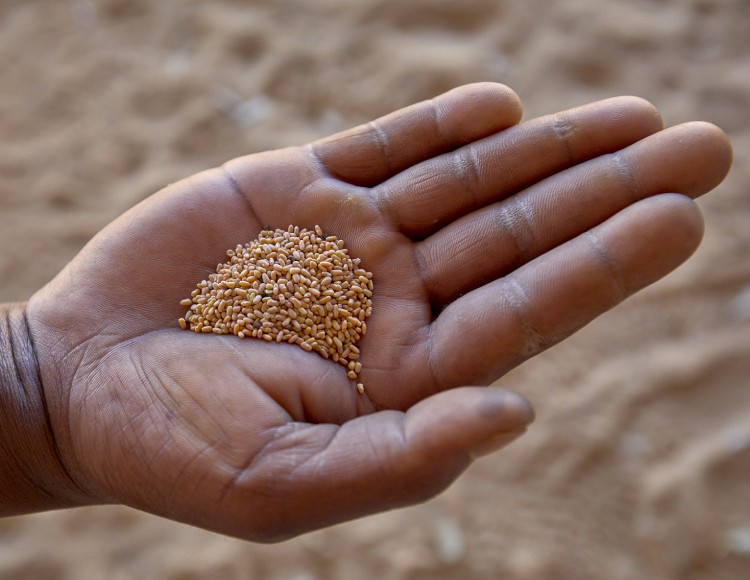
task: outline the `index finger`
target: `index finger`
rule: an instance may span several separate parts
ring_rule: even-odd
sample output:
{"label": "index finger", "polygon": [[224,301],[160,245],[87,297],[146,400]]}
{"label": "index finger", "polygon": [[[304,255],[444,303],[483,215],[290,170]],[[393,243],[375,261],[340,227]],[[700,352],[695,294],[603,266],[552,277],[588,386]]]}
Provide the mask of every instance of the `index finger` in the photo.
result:
{"label": "index finger", "polygon": [[486,82],[461,86],[430,100],[412,105],[371,122],[320,140],[311,145],[312,151],[331,176],[351,184],[361,186],[373,186],[422,161],[495,133],[518,123],[523,115],[520,100],[511,89],[501,84]]}
{"label": "index finger", "polygon": [[508,197],[558,172],[598,156],[624,148],[660,130],[662,126],[660,115],[653,105],[638,97],[616,97],[531,120],[422,163],[383,183],[374,190],[374,195],[399,230],[412,238],[424,238],[456,219],[486,205]]}

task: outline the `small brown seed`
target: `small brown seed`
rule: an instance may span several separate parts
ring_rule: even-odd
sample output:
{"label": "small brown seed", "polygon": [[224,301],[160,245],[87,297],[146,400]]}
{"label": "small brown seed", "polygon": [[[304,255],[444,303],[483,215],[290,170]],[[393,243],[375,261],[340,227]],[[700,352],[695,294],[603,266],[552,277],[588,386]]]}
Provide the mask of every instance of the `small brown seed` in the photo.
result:
{"label": "small brown seed", "polygon": [[[334,236],[324,236],[319,225],[312,232],[293,225],[284,230],[262,230],[257,240],[228,251],[228,261],[218,265],[215,273],[198,283],[188,298],[179,303],[189,311],[178,322],[180,327],[200,333],[227,334],[299,345],[308,352],[313,351],[346,367],[349,378],[358,378],[362,365],[356,361],[359,357],[359,349],[354,344],[366,331],[365,319],[372,313],[372,274],[360,267],[360,260],[351,257],[343,242]],[[364,392],[363,383],[357,383],[358,392]]]}

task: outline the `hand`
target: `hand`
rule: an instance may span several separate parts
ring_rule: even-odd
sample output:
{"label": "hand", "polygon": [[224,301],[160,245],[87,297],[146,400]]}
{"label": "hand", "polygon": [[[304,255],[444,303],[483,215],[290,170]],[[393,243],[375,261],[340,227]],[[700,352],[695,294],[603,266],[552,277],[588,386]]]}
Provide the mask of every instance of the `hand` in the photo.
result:
{"label": "hand", "polygon": [[[665,275],[690,255],[702,236],[702,218],[692,200],[721,182],[731,162],[728,139],[714,126],[696,122],[663,131],[654,107],[637,98],[617,98],[521,124],[518,98],[503,85],[470,85],[311,145],[243,157],[170,186],[132,209],[99,233],[54,281],[30,299],[27,312],[53,428],[63,464],[92,503],[117,502],[239,537],[268,542],[358,516],[423,500],[442,490],[464,470],[474,456],[521,434],[533,413],[520,395],[468,385],[487,385],[509,369],[564,338],[629,295]],[[225,258],[225,250],[253,239],[266,226],[286,228],[290,224],[311,228],[316,224],[336,235],[375,277],[374,311],[361,346],[365,395],[359,394],[341,366],[292,345],[186,332],[178,328],[179,302]]]}

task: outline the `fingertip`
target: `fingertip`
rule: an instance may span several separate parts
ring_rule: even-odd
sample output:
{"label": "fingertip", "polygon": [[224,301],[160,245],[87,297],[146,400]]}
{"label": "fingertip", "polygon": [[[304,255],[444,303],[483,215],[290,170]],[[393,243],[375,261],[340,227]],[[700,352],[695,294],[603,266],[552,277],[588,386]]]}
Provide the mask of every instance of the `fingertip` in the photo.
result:
{"label": "fingertip", "polygon": [[521,100],[517,93],[505,84],[493,82],[482,82],[474,84],[474,89],[485,103],[489,113],[496,109],[501,109],[506,117],[510,119],[514,119],[515,123],[519,123],[523,115],[523,105]]}
{"label": "fingertip", "polygon": [[572,111],[589,112],[593,115],[593,120],[597,120],[601,123],[608,123],[622,131],[626,131],[632,138],[639,139],[661,131],[664,127],[663,119],[657,107],[649,101],[641,97],[628,95],[609,98],[574,109]]}
{"label": "fingertip", "polygon": [[504,84],[491,82],[479,82],[458,87],[439,97],[435,100],[439,126],[447,128],[452,127],[466,135],[473,135],[475,139],[486,136],[519,123],[523,115],[523,107],[520,99],[514,91]]}
{"label": "fingertip", "polygon": [[607,245],[617,257],[618,269],[624,273],[625,288],[630,295],[663,277],[687,260],[701,243],[704,230],[703,216],[696,203],[684,194],[668,193],[653,196],[635,203],[621,212],[619,220],[616,216],[609,224],[605,224]]}
{"label": "fingertip", "polygon": [[709,189],[716,187],[726,177],[733,162],[733,146],[727,134],[719,127],[712,123],[704,121],[692,121],[679,126],[685,129],[686,138],[691,139],[697,144],[702,145],[702,150],[713,160],[712,171],[708,176],[710,181],[704,185]]}
{"label": "fingertip", "polygon": [[480,404],[481,413],[498,421],[505,431],[513,431],[524,428],[533,422],[535,418],[535,409],[529,400],[518,392],[503,389],[495,387],[487,387],[485,391],[485,395]]}
{"label": "fingertip", "polygon": [[638,203],[648,203],[648,208],[643,210],[650,214],[650,218],[663,222],[663,228],[670,230],[670,235],[668,239],[669,244],[682,248],[686,258],[696,249],[702,240],[705,227],[703,215],[696,202],[688,196],[678,193],[666,193],[644,200]]}
{"label": "fingertip", "polygon": [[655,132],[664,128],[664,123],[661,114],[656,106],[646,99],[638,96],[630,95],[614,98],[613,101],[624,110],[636,114],[643,124],[649,126]]}
{"label": "fingertip", "polygon": [[523,434],[534,418],[534,409],[530,402],[518,393],[498,388],[473,386],[451,389],[432,396],[418,403],[408,411],[405,417],[404,430],[406,445],[397,449],[409,456],[409,460],[404,462],[413,472],[422,474],[420,481],[428,480],[433,483],[416,491],[424,500],[445,489],[474,459],[503,447]]}
{"label": "fingertip", "polygon": [[465,457],[465,453],[490,438],[507,433],[514,433],[525,429],[534,418],[534,410],[530,402],[518,393],[498,388],[489,387],[460,387],[436,394],[418,403],[406,413],[405,432],[418,454],[430,460],[437,451],[446,458],[450,456]]}
{"label": "fingertip", "polygon": [[473,460],[495,452],[505,447],[526,433],[528,426],[535,420],[535,409],[528,399],[516,392],[493,387],[488,387],[483,402],[483,411],[491,416],[496,422],[497,430],[486,438],[474,444],[469,453],[471,459]]}
{"label": "fingertip", "polygon": [[474,99],[487,107],[500,107],[506,110],[515,110],[518,114],[520,119],[522,112],[522,103],[520,98],[515,91],[508,86],[502,83],[487,81],[465,84],[448,92],[454,92],[464,98]]}

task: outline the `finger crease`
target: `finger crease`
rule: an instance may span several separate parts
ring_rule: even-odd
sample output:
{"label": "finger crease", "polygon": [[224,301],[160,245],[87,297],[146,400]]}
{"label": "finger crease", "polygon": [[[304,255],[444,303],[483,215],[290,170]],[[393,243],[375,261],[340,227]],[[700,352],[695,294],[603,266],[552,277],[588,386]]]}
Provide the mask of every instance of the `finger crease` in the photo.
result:
{"label": "finger crease", "polygon": [[258,217],[257,213],[249,196],[245,194],[239,183],[231,171],[226,163],[221,165],[221,168],[227,177],[234,190],[244,201],[248,209],[251,216],[255,221],[258,224],[262,223]]}
{"label": "finger crease", "polygon": [[566,154],[568,163],[573,163],[576,158],[572,144],[573,138],[578,132],[577,127],[570,121],[568,117],[562,114],[556,114],[553,118],[551,126],[558,141],[563,147]]}
{"label": "finger crease", "polygon": [[495,226],[509,237],[513,244],[518,258],[516,263],[524,263],[533,257],[531,249],[535,246],[535,233],[533,225],[533,210],[531,205],[517,198],[513,203],[501,203],[496,206],[495,217]]}
{"label": "finger crease", "polygon": [[372,121],[368,124],[371,130],[375,140],[375,142],[381,153],[382,158],[384,161],[386,169],[390,175],[393,171],[390,153],[390,142],[386,131],[381,128],[377,121]]}
{"label": "finger crease", "polygon": [[631,201],[637,201],[641,199],[640,188],[633,172],[630,166],[625,159],[622,152],[618,151],[609,155],[609,159],[616,175],[622,186],[628,195]]}
{"label": "finger crease", "polygon": [[440,116],[438,112],[438,106],[436,101],[433,97],[428,103],[428,107],[438,140],[443,142],[450,141],[446,137],[443,130],[443,126],[440,120]]}
{"label": "finger crease", "polygon": [[325,163],[322,156],[319,152],[317,142],[312,142],[305,148],[307,151],[310,159],[322,177],[329,177],[333,179],[338,179],[332,175]]}
{"label": "finger crease", "polygon": [[434,337],[434,323],[430,323],[427,328],[427,338],[426,342],[427,354],[427,367],[432,383],[433,391],[439,390],[437,377],[435,356]]}
{"label": "finger crease", "polygon": [[523,358],[531,358],[546,348],[547,343],[543,334],[536,327],[529,316],[530,302],[524,289],[520,283],[511,275],[502,279],[501,288],[501,298],[510,309],[516,316],[520,323],[524,339],[523,343],[524,347],[522,352]]}
{"label": "finger crease", "polygon": [[627,290],[627,286],[621,271],[613,257],[594,230],[590,230],[584,233],[583,238],[587,241],[597,260],[608,272],[613,282],[615,293],[615,304],[619,303],[631,294]]}
{"label": "finger crease", "polygon": [[392,228],[399,231],[403,230],[403,225],[399,215],[391,199],[391,190],[386,188],[379,188],[375,189],[371,189],[370,191],[374,198],[375,203],[380,210],[382,215],[388,219]]}
{"label": "finger crease", "polygon": [[308,427],[300,423],[288,423],[282,426],[270,428],[260,435],[270,433],[271,435],[259,450],[255,451],[250,455],[242,466],[238,467],[233,467],[233,475],[224,485],[221,490],[219,497],[219,504],[223,503],[227,495],[234,490],[241,487],[244,479],[250,475],[257,465],[270,455],[276,452],[279,442],[303,429]]}
{"label": "finger crease", "polygon": [[471,207],[475,208],[481,205],[478,194],[480,178],[479,174],[478,163],[474,149],[470,147],[466,147],[458,150],[452,153],[452,162],[451,167],[453,175],[456,180],[470,196]]}

